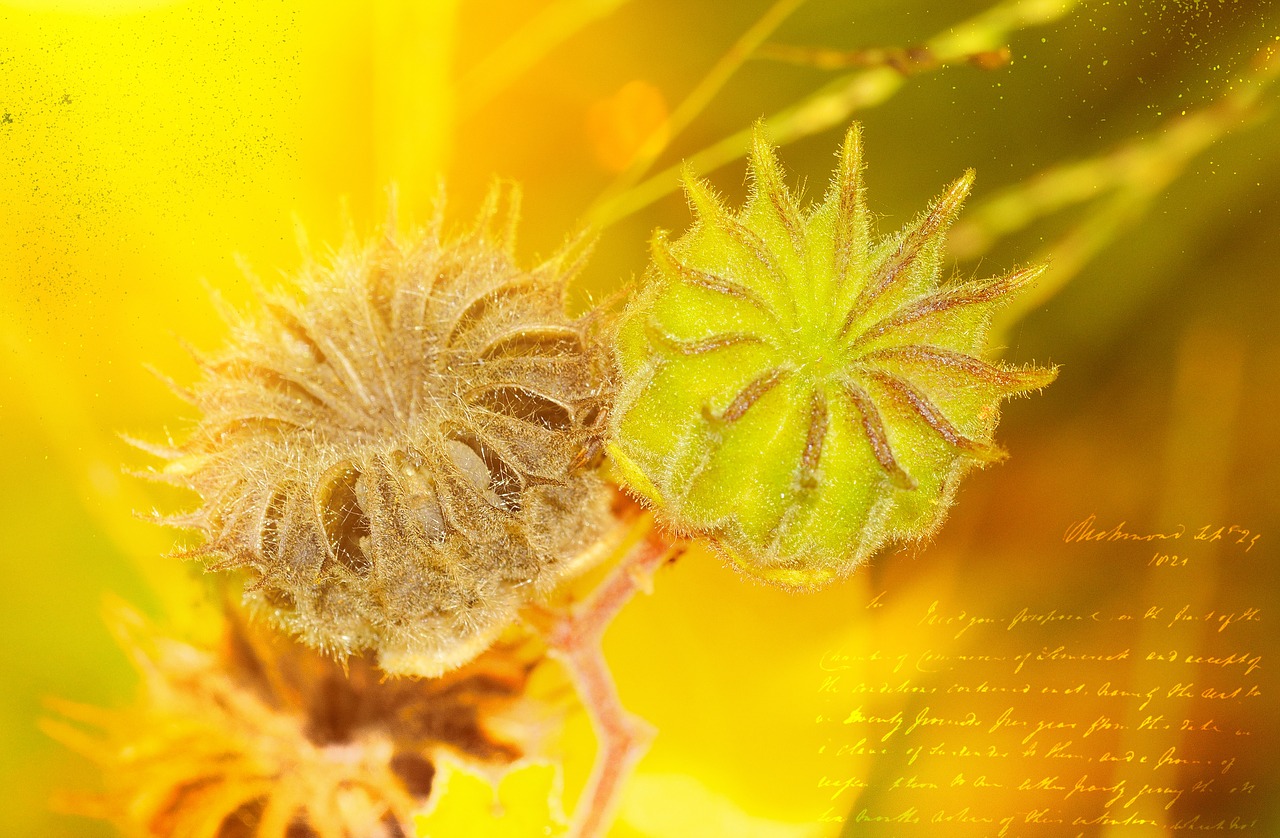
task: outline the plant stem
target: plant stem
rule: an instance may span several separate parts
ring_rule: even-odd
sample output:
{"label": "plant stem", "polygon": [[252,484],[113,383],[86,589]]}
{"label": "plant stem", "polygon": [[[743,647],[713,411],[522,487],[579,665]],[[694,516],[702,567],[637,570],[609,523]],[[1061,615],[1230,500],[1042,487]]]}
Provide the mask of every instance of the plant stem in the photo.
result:
{"label": "plant stem", "polygon": [[657,732],[646,722],[628,712],[622,704],[602,649],[603,634],[613,619],[638,591],[648,591],[655,570],[684,550],[683,543],[654,528],[652,519],[646,516],[639,525],[647,529],[641,541],[633,547],[584,601],[553,617],[545,632],[552,653],[565,667],[591,720],[599,745],[591,775],[577,805],[572,834],[580,838],[603,835],[613,818],[625,781]]}

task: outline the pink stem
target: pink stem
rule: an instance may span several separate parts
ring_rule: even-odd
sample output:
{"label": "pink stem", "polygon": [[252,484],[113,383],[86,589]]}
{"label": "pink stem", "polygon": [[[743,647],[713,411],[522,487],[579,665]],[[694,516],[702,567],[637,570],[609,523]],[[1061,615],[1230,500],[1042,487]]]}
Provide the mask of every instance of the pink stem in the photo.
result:
{"label": "pink stem", "polygon": [[626,779],[647,748],[655,732],[645,721],[627,712],[621,702],[603,652],[602,642],[604,631],[619,611],[639,590],[646,589],[653,574],[681,546],[651,529],[641,543],[630,552],[586,600],[555,620],[548,633],[548,641],[554,653],[564,664],[590,717],[599,745],[592,772],[577,806],[573,834],[579,838],[591,838],[604,834],[612,819]]}

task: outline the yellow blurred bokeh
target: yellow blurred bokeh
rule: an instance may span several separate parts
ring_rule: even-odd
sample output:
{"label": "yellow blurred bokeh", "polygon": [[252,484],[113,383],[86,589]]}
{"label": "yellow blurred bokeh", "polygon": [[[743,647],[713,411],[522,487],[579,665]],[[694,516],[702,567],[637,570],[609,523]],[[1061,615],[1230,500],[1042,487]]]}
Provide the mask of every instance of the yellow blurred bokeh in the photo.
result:
{"label": "yellow blurred bokeh", "polygon": [[[986,226],[966,228],[959,275],[990,273],[1043,256],[1060,261],[1062,285],[1006,326],[1005,351],[1013,360],[1062,363],[1061,379],[1037,401],[1010,404],[1000,435],[1012,458],[965,483],[955,513],[932,544],[881,556],[860,574],[819,594],[796,596],[747,583],[699,548],[659,575],[654,593],[624,610],[605,643],[625,704],[660,731],[623,806],[618,836],[840,835],[838,816],[891,799],[902,766],[867,753],[838,766],[870,787],[833,795],[823,675],[832,650],[928,651],[939,636],[920,624],[931,603],[1005,615],[1026,604],[1116,610],[1149,600],[1194,600],[1202,609],[1275,605],[1279,475],[1280,343],[1273,328],[1280,305],[1280,120],[1256,56],[1273,43],[1280,18],[1268,4],[1057,2],[678,3],[673,0],[493,0],[39,2],[0,2],[0,742],[0,834],[20,836],[110,836],[107,826],[49,810],[56,789],[92,786],[92,770],[36,729],[46,695],[111,706],[128,703],[135,678],[101,622],[102,596],[114,592],[190,638],[210,630],[209,585],[193,567],[165,556],[175,538],[134,515],[188,501],[124,474],[148,463],[117,436],[180,437],[195,419],[146,368],[188,382],[194,370],[180,343],[216,348],[226,332],[210,296],[241,306],[251,297],[240,263],[270,280],[298,266],[297,227],[317,251],[378,228],[395,202],[402,228],[428,219],[443,183],[450,220],[464,225],[495,175],[525,184],[521,259],[549,254],[587,219],[608,221],[575,294],[581,306],[643,276],[649,232],[689,223],[669,168],[691,157],[735,203],[745,194],[737,135],[765,115],[793,180],[820,195],[848,120],[864,121],[871,205],[891,231],[968,165],[979,170],[973,210]],[[1237,522],[1264,536],[1247,561],[1214,547],[1172,582],[1119,553],[1085,555],[1062,545],[1062,529],[1091,513],[1141,529]],[[1244,804],[1261,836],[1279,828],[1273,753],[1280,733],[1261,702],[1233,704],[1219,715],[1253,731],[1239,761],[1262,788]],[[845,69],[748,57],[764,41],[848,51]],[[584,781],[591,740],[585,718],[573,717],[565,788],[571,797]],[[904,832],[871,823],[844,835],[985,835],[981,825]],[[913,65],[893,67],[857,50],[923,45]],[[878,698],[877,712],[919,712],[918,698]],[[1053,625],[1040,645],[1094,637]],[[983,68],[981,55],[1007,44],[1009,65]],[[1277,640],[1253,633],[1250,649],[1274,655]],[[1005,653],[1000,635],[984,634],[984,654]],[[1135,665],[1122,678],[1140,686],[1149,673]],[[961,712],[955,696],[933,706]]]}

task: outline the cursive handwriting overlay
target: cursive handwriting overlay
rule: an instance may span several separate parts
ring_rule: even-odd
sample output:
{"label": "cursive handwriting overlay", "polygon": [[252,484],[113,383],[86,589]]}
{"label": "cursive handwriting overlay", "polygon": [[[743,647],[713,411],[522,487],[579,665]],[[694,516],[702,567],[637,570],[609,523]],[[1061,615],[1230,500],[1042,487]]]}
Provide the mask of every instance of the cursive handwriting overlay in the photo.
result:
{"label": "cursive handwriting overlay", "polygon": [[[825,650],[812,677],[821,701],[818,789],[828,807],[820,819],[845,835],[1188,835],[1212,832],[1267,834],[1261,818],[1274,755],[1258,753],[1257,722],[1274,712],[1267,676],[1267,609],[1247,591],[1233,596],[1176,596],[1196,588],[1198,568],[1217,563],[1212,579],[1249,574],[1249,562],[1264,561],[1263,536],[1238,523],[1197,522],[1152,529],[1091,514],[1069,524],[1037,572],[1053,578],[1056,567],[1097,561],[1090,572],[1119,581],[1111,588],[1086,585],[1025,587],[959,586],[935,597],[886,589],[873,591],[866,608],[880,620],[875,631]],[[1157,574],[1187,574],[1180,584],[1129,584],[1118,580],[1153,578]]]}

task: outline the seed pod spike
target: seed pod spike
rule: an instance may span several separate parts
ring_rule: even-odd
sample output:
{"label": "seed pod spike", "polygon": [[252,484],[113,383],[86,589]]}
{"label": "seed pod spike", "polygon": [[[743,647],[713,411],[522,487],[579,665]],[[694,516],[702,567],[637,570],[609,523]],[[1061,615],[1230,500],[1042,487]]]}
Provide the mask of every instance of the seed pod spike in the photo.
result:
{"label": "seed pod spike", "polygon": [[689,165],[685,164],[682,169],[681,179],[688,203],[695,215],[695,225],[716,225],[726,212],[721,200],[707,181],[699,177]]}
{"label": "seed pod spike", "polygon": [[248,257],[241,253],[234,253],[233,261],[255,297],[260,301],[266,298],[265,286],[260,277],[249,262]]}
{"label": "seed pod spike", "polygon": [[303,274],[308,273],[314,265],[314,257],[305,225],[300,216],[295,213],[292,216],[292,223],[296,245],[302,262],[300,270]]}
{"label": "seed pod spike", "polygon": [[485,194],[472,227],[472,235],[478,238],[493,243],[493,223],[498,215],[503,193],[503,183],[500,179],[495,177],[491,182]]}
{"label": "seed pod spike", "polygon": [[848,129],[839,153],[839,163],[823,206],[835,207],[834,255],[833,283],[838,288],[842,288],[847,284],[850,272],[858,269],[867,252],[870,235],[863,177],[861,127],[856,123]]}
{"label": "seed pod spike", "polygon": [[905,298],[936,286],[945,233],[969,193],[975,172],[971,169],[958,179],[911,225],[902,232],[893,246],[887,247],[880,261],[871,269],[870,274],[842,323],[841,338],[846,337],[884,297],[895,303]]}
{"label": "seed pod spike", "polygon": [[549,294],[562,300],[568,300],[569,286],[581,273],[594,250],[596,240],[594,232],[587,228],[583,228],[567,236],[564,242],[556,252],[533,269],[530,274],[535,278],[546,283]]}
{"label": "seed pod spike", "polygon": [[447,185],[443,175],[437,177],[436,188],[431,200],[431,214],[430,219],[424,232],[426,239],[438,245],[442,240],[444,233],[445,212],[447,207]]}
{"label": "seed pod spike", "polygon": [[502,248],[508,257],[514,260],[516,255],[518,225],[522,200],[522,190],[519,184],[512,182],[507,188],[507,199],[508,203],[506,219],[501,240]]}
{"label": "seed pod spike", "polygon": [[165,445],[149,442],[127,434],[117,433],[119,439],[134,448],[162,459],[171,459],[179,455],[179,450],[171,444]]}
{"label": "seed pod spike", "polygon": [[176,397],[187,404],[194,404],[194,395],[191,390],[178,384],[175,380],[163,373],[153,366],[149,364],[144,364],[143,369],[155,378]]}
{"label": "seed pod spike", "polygon": [[[773,149],[766,140],[762,121],[754,125],[750,155],[752,182],[751,194],[744,212],[745,218],[757,220],[757,227],[768,229],[776,226],[781,237],[785,237],[799,258],[803,259],[804,244],[803,225],[795,198],[784,184],[781,170]],[[774,251],[783,249],[775,244]]]}
{"label": "seed pod spike", "polygon": [[387,204],[385,218],[383,224],[383,239],[385,245],[394,246],[399,232],[399,185],[393,181],[386,186],[386,200]]}
{"label": "seed pod spike", "polygon": [[202,281],[208,298],[218,316],[229,328],[234,329],[241,327],[245,319],[242,314],[226,301],[225,296],[217,289],[207,283]]}

